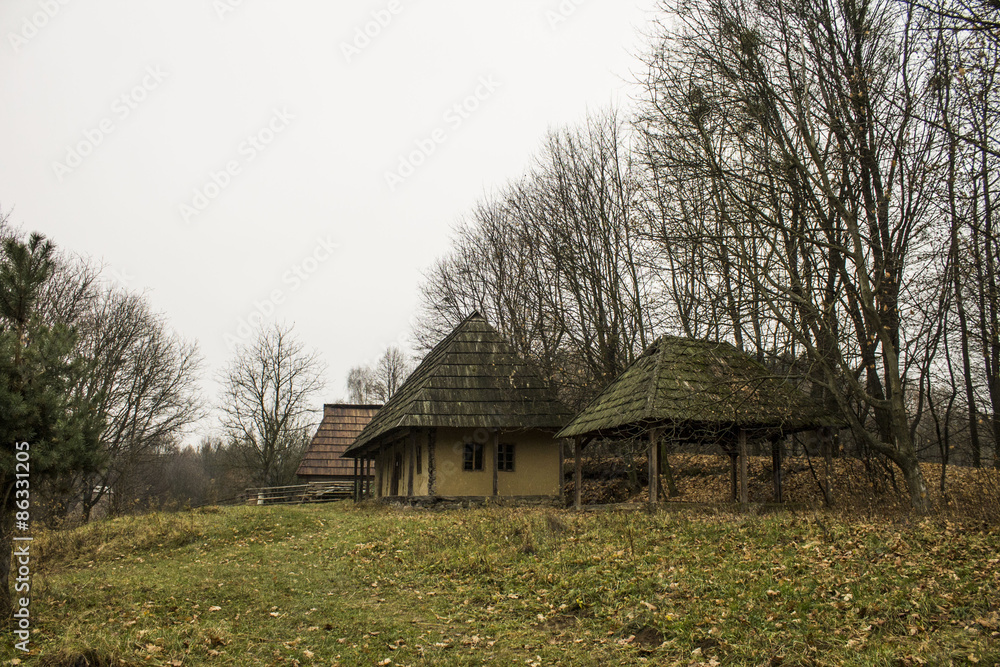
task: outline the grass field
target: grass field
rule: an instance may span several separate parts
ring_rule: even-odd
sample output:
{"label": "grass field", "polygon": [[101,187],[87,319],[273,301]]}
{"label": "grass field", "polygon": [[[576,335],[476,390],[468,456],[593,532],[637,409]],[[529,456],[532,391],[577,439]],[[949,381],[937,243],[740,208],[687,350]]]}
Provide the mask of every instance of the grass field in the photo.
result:
{"label": "grass field", "polygon": [[20,664],[75,665],[85,655],[91,665],[479,665],[703,664],[712,665],[845,665],[1000,664],[1000,537],[983,523],[849,518],[814,512],[753,516],[719,511],[593,512],[491,508],[437,513],[357,507],[344,504],[288,508],[239,507],[126,518],[38,536],[34,545],[41,558],[34,583],[32,655],[19,654]]}

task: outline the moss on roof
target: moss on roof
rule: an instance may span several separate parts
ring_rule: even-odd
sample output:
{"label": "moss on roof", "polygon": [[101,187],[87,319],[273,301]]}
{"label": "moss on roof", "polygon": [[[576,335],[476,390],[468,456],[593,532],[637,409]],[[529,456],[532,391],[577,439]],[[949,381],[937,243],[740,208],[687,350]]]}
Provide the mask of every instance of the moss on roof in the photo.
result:
{"label": "moss on roof", "polygon": [[473,313],[431,351],[359,435],[344,456],[360,456],[367,450],[391,438],[404,428],[433,427],[460,427],[518,429],[533,428],[560,429],[569,419],[572,413],[555,396],[549,387],[516,353],[511,345],[478,313]]}
{"label": "moss on roof", "polygon": [[585,435],[612,436],[660,425],[685,426],[718,432],[731,428],[771,429],[786,432],[833,425],[835,421],[810,397],[787,381],[773,375],[762,365],[728,343],[664,336],[653,344],[559,433],[558,438]]}

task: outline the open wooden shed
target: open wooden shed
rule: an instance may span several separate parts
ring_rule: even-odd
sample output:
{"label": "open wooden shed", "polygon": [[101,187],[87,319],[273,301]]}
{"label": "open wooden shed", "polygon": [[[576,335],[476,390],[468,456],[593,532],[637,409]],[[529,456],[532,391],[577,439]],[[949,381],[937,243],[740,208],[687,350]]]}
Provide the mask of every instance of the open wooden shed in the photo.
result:
{"label": "open wooden shed", "polygon": [[809,396],[783,378],[774,376],[767,368],[728,343],[664,336],[650,346],[556,436],[563,438],[574,438],[576,462],[576,506],[580,505],[580,451],[593,438],[616,439],[646,437],[649,443],[649,502],[658,502],[660,491],[659,442],[662,436],[681,442],[716,442],[730,455],[733,466],[735,487],[739,460],[739,500],[744,503],[748,501],[747,478],[747,440],[755,438],[771,440],[774,463],[776,492],[780,498],[780,447],[775,446],[778,438],[791,433],[833,427],[837,422]]}

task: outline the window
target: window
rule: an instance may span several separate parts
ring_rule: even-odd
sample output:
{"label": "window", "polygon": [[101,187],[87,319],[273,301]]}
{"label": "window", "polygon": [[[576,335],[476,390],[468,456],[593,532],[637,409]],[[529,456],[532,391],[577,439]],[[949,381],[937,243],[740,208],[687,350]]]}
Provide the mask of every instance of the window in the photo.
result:
{"label": "window", "polygon": [[498,445],[497,456],[497,467],[498,471],[514,472],[514,444],[506,443],[501,443]]}
{"label": "window", "polygon": [[483,444],[479,443],[465,443],[463,462],[463,469],[466,471],[479,471],[483,470]]}
{"label": "window", "polygon": [[422,474],[422,445],[418,444],[417,443],[415,452],[416,464],[416,474]]}

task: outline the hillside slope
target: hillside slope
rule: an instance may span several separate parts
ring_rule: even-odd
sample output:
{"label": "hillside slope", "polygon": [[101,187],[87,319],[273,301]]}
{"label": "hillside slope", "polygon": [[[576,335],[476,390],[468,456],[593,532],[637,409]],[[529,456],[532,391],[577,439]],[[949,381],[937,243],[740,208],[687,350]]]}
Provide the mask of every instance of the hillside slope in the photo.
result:
{"label": "hillside slope", "polygon": [[34,585],[32,655],[17,655],[23,665],[451,665],[496,664],[916,665],[1000,662],[1000,536],[982,524],[936,520],[870,521],[823,513],[789,513],[764,517],[713,512],[594,512],[492,509],[440,513],[363,508],[342,504],[293,508],[245,507],[156,515],[98,523],[68,532],[38,535],[34,546],[41,557]]}

